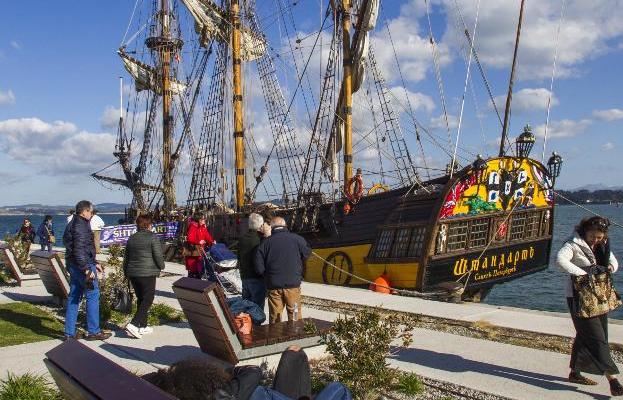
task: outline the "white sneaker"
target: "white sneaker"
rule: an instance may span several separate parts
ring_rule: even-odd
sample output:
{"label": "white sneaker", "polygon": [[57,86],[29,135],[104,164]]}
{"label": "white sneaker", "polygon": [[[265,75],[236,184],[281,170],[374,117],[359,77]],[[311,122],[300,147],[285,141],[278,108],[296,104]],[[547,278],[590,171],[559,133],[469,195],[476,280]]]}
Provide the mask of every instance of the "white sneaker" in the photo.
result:
{"label": "white sneaker", "polygon": [[139,339],[143,336],[142,335],[139,328],[132,324],[133,323],[128,323],[125,329],[128,334],[132,337]]}
{"label": "white sneaker", "polygon": [[148,326],[144,327],[139,328],[139,332],[141,335],[152,334],[153,332],[153,328]]}

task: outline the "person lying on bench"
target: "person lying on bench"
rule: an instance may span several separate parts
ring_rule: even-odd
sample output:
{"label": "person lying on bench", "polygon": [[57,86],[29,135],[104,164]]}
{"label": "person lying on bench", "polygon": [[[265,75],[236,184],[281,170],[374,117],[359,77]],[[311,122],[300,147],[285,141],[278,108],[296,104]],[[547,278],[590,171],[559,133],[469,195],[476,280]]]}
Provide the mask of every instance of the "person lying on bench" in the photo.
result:
{"label": "person lying on bench", "polygon": [[[283,352],[271,387],[259,386],[262,376],[261,369],[256,366],[240,366],[226,371],[204,359],[194,359],[179,361],[168,368],[144,376],[143,378],[181,400],[288,400],[311,399],[311,379],[309,362],[306,353],[297,346],[291,346]],[[333,382],[323,389],[314,399],[319,400],[353,400],[349,391],[342,383]]]}

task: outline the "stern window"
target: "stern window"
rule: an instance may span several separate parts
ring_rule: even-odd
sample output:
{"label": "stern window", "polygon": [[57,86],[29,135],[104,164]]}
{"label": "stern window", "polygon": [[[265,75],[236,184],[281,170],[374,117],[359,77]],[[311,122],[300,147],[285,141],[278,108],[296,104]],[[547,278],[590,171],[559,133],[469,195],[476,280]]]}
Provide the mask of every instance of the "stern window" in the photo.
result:
{"label": "stern window", "polygon": [[418,257],[422,255],[424,246],[424,239],[426,228],[424,227],[417,227],[412,230],[411,241],[409,246],[408,255],[410,257]]}
{"label": "stern window", "polygon": [[459,222],[455,223],[449,225],[448,232],[447,252],[464,249],[467,245],[468,227],[468,222],[467,221],[463,222]]}
{"label": "stern window", "polygon": [[397,230],[396,234],[393,247],[391,253],[391,257],[396,258],[406,257],[409,245],[410,231],[409,227]]}
{"label": "stern window", "polygon": [[388,256],[390,248],[394,236],[395,230],[383,230],[379,238],[375,251],[375,257],[384,258]]}

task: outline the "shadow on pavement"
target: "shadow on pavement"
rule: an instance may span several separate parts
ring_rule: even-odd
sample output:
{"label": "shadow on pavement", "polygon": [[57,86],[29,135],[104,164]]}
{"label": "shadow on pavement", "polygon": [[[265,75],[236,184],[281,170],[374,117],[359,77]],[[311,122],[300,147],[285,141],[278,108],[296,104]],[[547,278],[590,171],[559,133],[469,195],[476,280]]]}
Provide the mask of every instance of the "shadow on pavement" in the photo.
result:
{"label": "shadow on pavement", "polygon": [[439,370],[457,373],[468,372],[474,372],[508,379],[517,381],[541,388],[553,391],[567,391],[585,394],[599,400],[607,400],[611,396],[601,395],[584,391],[573,385],[568,383],[566,377],[557,376],[528,371],[472,360],[456,355],[414,348],[394,348],[393,351],[398,353],[392,359],[399,361],[411,363]]}

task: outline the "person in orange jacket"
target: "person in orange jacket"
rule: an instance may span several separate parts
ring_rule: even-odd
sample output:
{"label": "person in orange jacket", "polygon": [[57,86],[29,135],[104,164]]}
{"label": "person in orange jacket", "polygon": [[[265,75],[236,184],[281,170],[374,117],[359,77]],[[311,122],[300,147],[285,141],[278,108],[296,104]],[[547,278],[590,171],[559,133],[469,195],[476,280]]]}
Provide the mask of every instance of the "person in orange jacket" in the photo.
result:
{"label": "person in orange jacket", "polygon": [[[195,249],[199,250],[211,245],[215,242],[207,228],[205,215],[201,213],[195,213],[189,223],[187,234],[187,244],[189,249]],[[200,279],[203,270],[202,255],[200,251],[198,253],[185,256],[185,265],[188,272],[188,277]]]}

